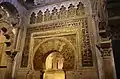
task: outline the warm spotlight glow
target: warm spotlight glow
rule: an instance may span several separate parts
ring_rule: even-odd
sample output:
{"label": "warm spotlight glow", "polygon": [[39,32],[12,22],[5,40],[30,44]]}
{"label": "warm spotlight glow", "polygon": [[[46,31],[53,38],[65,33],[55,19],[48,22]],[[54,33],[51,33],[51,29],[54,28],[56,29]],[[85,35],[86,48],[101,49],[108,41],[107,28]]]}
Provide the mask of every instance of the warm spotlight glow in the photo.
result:
{"label": "warm spotlight glow", "polygon": [[44,79],[65,79],[65,74],[63,70],[62,71],[64,59],[62,55],[60,53],[56,52],[53,52],[49,55],[48,56],[46,59],[46,70],[43,76]]}
{"label": "warm spotlight glow", "polygon": [[48,56],[46,59],[46,70],[55,70],[59,69],[60,70],[61,69],[62,71],[64,59],[62,55],[57,52],[54,52],[49,55]]}

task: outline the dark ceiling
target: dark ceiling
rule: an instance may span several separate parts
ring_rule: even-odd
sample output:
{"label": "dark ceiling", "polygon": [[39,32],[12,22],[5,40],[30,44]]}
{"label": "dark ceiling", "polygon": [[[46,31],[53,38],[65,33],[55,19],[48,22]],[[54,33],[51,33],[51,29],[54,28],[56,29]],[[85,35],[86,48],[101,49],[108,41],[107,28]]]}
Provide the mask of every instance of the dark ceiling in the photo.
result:
{"label": "dark ceiling", "polygon": [[[107,0],[107,9],[109,13],[112,13],[112,16],[120,16],[120,0]],[[111,17],[111,14],[108,16]]]}

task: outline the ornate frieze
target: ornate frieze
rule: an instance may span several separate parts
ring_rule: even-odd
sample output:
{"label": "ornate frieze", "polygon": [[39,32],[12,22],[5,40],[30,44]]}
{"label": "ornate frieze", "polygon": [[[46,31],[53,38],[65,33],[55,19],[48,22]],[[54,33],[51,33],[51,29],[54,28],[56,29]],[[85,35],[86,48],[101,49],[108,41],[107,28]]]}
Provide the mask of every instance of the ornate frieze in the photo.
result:
{"label": "ornate frieze", "polygon": [[72,4],[70,4],[68,8],[68,16],[66,17],[74,17],[76,14],[76,9],[74,5]]}
{"label": "ornate frieze", "polygon": [[67,11],[65,6],[63,4],[60,9],[59,16],[60,19],[63,19],[67,17]]}
{"label": "ornate frieze", "polygon": [[81,16],[85,14],[85,10],[83,9],[85,9],[84,5],[80,2],[79,3],[77,6],[76,15]]}
{"label": "ornate frieze", "polygon": [[51,15],[49,9],[45,9],[47,10],[44,12],[44,21],[50,21],[51,19]]}
{"label": "ornate frieze", "polygon": [[32,24],[36,23],[36,14],[33,12],[31,15],[30,20],[30,24]]}
{"label": "ornate frieze", "polygon": [[51,18],[53,20],[59,19],[58,18],[58,11],[55,6],[52,11]]}
{"label": "ornate frieze", "polygon": [[75,19],[71,19],[62,21],[58,21],[53,23],[54,22],[50,23],[41,25],[37,27],[32,27],[28,28],[29,32],[36,32],[40,31],[53,29],[65,27],[77,27],[82,26],[84,21],[83,22],[84,18],[83,16],[83,18]]}
{"label": "ornate frieze", "polygon": [[37,18],[37,23],[44,21],[43,20],[43,14],[41,10],[36,14],[38,15]]}
{"label": "ornate frieze", "polygon": [[[62,19],[69,18],[77,16],[79,17],[80,16],[84,16],[85,14],[85,8],[82,2],[79,2],[77,6],[75,8],[75,5],[71,4],[68,6],[70,7],[65,7],[63,4],[60,9],[57,9],[55,6],[51,12],[50,11],[49,9],[46,9],[45,12],[41,12],[41,9],[37,14],[34,12],[32,13],[30,17],[30,24],[32,24],[44,22],[54,20]],[[40,20],[38,20],[39,17]],[[66,9],[68,8],[68,10]],[[37,18],[37,22],[36,20]]]}

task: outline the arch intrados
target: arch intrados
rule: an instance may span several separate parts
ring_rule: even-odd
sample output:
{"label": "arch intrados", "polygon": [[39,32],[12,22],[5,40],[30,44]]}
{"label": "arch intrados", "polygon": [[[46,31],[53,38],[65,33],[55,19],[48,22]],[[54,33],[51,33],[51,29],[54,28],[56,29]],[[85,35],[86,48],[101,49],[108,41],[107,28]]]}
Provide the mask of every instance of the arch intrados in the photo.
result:
{"label": "arch intrados", "polygon": [[[34,51],[33,52],[31,58],[32,56],[31,60],[32,66],[33,71],[34,69],[34,59],[36,54],[39,49],[40,46],[44,43],[50,40],[56,40],[56,39],[64,41],[66,44],[67,42],[73,51],[74,49],[74,55],[76,53],[75,50],[75,48],[71,42],[65,38],[61,37],[51,37],[53,38],[49,38],[45,40],[36,46]],[[48,51],[47,54],[46,52],[43,58],[42,59],[42,60],[44,63],[45,64],[46,59],[48,55],[52,52],[59,52],[60,54],[62,53],[57,50],[50,50],[52,51]],[[64,55],[63,56],[62,54],[63,58],[65,58]]]}

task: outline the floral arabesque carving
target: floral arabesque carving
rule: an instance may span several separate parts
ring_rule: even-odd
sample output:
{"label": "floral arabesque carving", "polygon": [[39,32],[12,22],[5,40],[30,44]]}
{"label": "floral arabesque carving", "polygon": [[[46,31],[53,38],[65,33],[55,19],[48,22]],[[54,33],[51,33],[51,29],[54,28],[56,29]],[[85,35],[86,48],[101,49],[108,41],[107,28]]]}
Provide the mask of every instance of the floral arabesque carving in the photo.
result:
{"label": "floral arabesque carving", "polygon": [[81,47],[82,51],[81,49],[82,55],[82,66],[84,67],[93,66],[92,53],[92,51],[90,43],[90,39],[88,29],[88,20],[87,19],[83,20],[85,21],[83,25],[84,25],[82,30],[83,36],[83,42]]}
{"label": "floral arabesque carving", "polygon": [[[46,57],[50,54],[50,51],[57,51],[63,55],[64,59],[63,69],[66,70],[70,70],[74,69],[75,61],[75,51],[71,46],[70,44],[63,40],[61,39],[64,37],[55,37],[58,39],[52,39],[48,40],[46,39],[50,39],[48,38],[44,39],[46,40],[48,41],[46,41],[41,44],[40,45],[36,52],[35,53],[33,63],[34,63],[33,66],[34,64],[34,69],[37,70],[43,70],[44,69]],[[39,62],[41,63],[38,63]]]}

